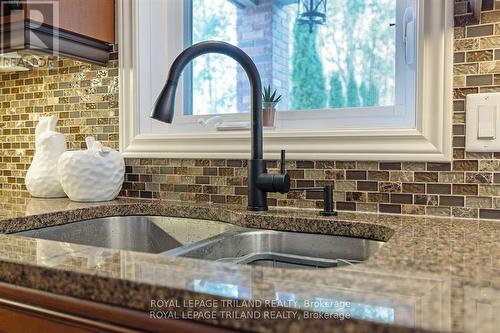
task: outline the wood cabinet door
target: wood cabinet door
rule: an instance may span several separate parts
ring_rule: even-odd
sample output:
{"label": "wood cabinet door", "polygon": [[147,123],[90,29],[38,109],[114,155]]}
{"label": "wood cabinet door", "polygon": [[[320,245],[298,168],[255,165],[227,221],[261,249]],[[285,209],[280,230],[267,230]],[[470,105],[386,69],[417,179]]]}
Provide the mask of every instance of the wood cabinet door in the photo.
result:
{"label": "wood cabinet door", "polygon": [[50,293],[31,289],[0,282],[0,333],[136,333],[140,332],[163,333],[235,333],[236,331],[186,320],[152,320],[147,311],[138,311]]}
{"label": "wood cabinet door", "polygon": [[65,31],[85,36],[93,39],[111,44],[115,43],[115,0],[65,0],[61,1],[53,0],[53,6],[46,1],[42,2],[38,2],[33,0],[26,0],[26,10],[25,14],[27,19],[59,28]]}
{"label": "wood cabinet door", "polygon": [[43,315],[38,313],[37,314],[11,308],[0,306],[0,333],[84,333],[99,333],[118,332],[116,331],[104,330],[98,328],[75,323],[61,318],[56,319],[47,314]]}

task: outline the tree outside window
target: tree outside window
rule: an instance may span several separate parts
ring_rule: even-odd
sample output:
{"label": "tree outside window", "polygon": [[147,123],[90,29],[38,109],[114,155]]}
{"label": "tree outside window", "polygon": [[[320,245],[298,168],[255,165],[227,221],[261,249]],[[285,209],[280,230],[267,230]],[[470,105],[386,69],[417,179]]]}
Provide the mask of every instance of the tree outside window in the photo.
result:
{"label": "tree outside window", "polygon": [[[327,20],[325,25],[315,25],[311,31],[307,25],[300,25],[297,21],[297,2],[293,0],[260,0],[257,6],[239,7],[229,0],[211,0],[209,7],[204,0],[193,0],[192,18],[193,42],[217,39],[237,45],[250,55],[258,67],[265,85],[272,84],[283,96],[283,102],[279,104],[281,109],[294,111],[333,108],[351,108],[395,105],[395,32],[396,0],[327,0]],[[249,112],[249,101],[247,77],[234,61],[223,56],[209,55],[197,60],[193,67],[193,109],[186,113],[195,115]]]}

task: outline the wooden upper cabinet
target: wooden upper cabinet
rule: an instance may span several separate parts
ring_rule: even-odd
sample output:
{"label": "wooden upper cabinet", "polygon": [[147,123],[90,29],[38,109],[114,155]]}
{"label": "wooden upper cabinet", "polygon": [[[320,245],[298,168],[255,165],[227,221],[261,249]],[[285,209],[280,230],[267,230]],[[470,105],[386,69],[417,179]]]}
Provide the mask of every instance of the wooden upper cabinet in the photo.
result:
{"label": "wooden upper cabinet", "polygon": [[115,0],[20,0],[18,4],[7,0],[0,0],[0,54],[14,52],[22,50],[29,52],[40,53],[68,57],[73,59],[106,66],[109,60],[109,55],[113,48],[111,44],[115,44]]}
{"label": "wooden upper cabinet", "polygon": [[[26,18],[33,22],[37,22],[54,27],[56,27],[64,31],[76,34],[99,41],[111,44],[115,44],[115,0],[58,0],[39,2],[32,0],[26,0]],[[51,6],[50,2],[54,3]]]}

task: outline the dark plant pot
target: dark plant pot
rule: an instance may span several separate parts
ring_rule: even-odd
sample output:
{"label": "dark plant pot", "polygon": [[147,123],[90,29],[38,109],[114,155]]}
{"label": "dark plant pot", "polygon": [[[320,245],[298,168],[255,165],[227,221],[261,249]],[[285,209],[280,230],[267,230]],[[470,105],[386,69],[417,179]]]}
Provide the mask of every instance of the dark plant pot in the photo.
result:
{"label": "dark plant pot", "polygon": [[276,103],[272,102],[264,102],[263,105],[263,126],[266,127],[274,127],[275,125],[276,111]]}

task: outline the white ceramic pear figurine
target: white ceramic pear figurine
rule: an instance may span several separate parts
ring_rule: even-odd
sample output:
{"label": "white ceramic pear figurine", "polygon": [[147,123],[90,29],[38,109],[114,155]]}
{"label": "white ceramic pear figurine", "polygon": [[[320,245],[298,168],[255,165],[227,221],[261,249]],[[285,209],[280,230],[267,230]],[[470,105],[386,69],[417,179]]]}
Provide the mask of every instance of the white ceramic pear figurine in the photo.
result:
{"label": "white ceramic pear figurine", "polygon": [[60,157],[66,150],[66,140],[63,134],[56,132],[56,126],[58,119],[57,115],[46,117],[41,117],[35,129],[35,141],[36,149],[34,157],[25,177],[25,183],[28,191],[33,197],[46,198],[52,198],[65,197],[66,195],[61,185],[57,168],[58,161]]}
{"label": "white ceramic pear figurine", "polygon": [[125,164],[122,155],[117,151],[104,146],[92,137],[86,137],[87,150],[66,152],[60,157],[58,167],[62,185],[66,193],[71,200],[81,202],[90,202],[109,201],[115,199],[118,195],[123,185],[125,170]]}

